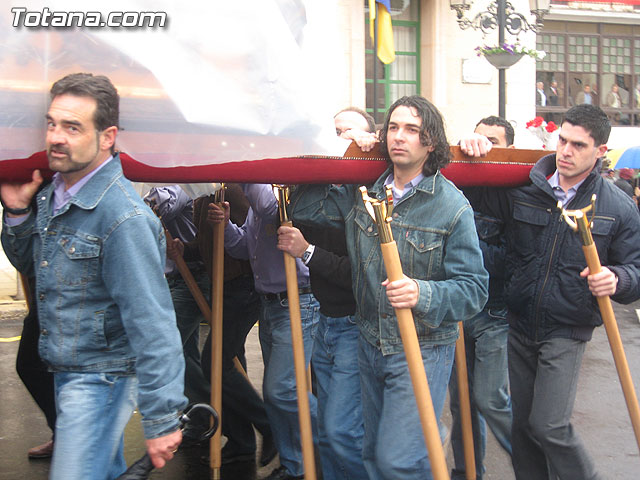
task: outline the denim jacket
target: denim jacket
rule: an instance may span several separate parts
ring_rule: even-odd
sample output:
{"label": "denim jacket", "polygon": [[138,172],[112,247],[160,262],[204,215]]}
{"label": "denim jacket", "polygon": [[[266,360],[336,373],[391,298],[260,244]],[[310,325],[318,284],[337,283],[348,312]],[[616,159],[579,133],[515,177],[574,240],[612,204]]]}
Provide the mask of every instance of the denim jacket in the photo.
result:
{"label": "denim jacket", "polygon": [[41,329],[39,344],[39,354],[53,371],[95,372],[136,375],[139,383],[138,405],[142,414],[146,438],[154,438],[175,430],[179,425],[179,411],[187,404],[183,392],[184,364],[180,338],[168,286],[163,274],[165,258],[165,237],[159,221],[123,176],[120,162],[117,156],[95,174],[57,214],[52,215],[53,184],[48,185],[37,194],[37,215],[32,214],[20,225],[10,227],[4,224],[2,242],[8,257],[19,271],[36,276],[36,297]]}
{"label": "denim jacket", "polygon": [[[457,322],[468,319],[483,309],[487,298],[488,274],[484,268],[475,227],[473,211],[460,191],[438,172],[423,180],[394,206],[391,225],[393,236],[397,245],[404,274],[417,281],[419,288],[419,302],[412,310],[419,341],[423,344],[449,344],[454,342],[458,334]],[[294,191],[291,198],[291,213],[294,221],[302,224],[321,225],[345,230],[348,251],[352,265],[353,290],[357,305],[356,321],[364,338],[386,355],[400,352],[403,348],[395,315],[381,282],[387,277],[380,248],[377,226],[366,210],[360,193],[356,185],[340,186],[302,186]],[[384,199],[384,179],[389,175],[387,170],[369,190],[369,196]]]}

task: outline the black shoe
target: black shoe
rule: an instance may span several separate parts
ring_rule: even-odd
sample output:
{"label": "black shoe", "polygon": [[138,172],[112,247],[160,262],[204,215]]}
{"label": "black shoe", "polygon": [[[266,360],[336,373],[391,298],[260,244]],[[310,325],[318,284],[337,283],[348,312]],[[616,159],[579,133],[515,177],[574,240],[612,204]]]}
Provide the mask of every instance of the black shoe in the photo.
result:
{"label": "black shoe", "polygon": [[280,466],[272,472],[269,476],[264,479],[267,480],[303,480],[305,475],[297,476],[293,476],[288,472],[284,466]]}
{"label": "black shoe", "polygon": [[260,468],[267,465],[275,458],[278,453],[277,449],[275,445],[274,440],[272,434],[267,436],[263,436],[262,441],[262,446],[261,455],[259,461]]}

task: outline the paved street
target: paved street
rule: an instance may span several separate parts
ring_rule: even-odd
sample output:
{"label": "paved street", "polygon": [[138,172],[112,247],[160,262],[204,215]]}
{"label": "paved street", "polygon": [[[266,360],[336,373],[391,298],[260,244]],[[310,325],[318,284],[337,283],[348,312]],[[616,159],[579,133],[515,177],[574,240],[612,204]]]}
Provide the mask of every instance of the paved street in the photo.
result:
{"label": "paved street", "polygon": [[[574,417],[575,424],[605,479],[636,479],[640,470],[640,458],[604,329],[599,327],[588,347],[582,369]],[[14,365],[23,312],[4,304],[0,313],[0,480],[42,480],[47,478],[49,461],[27,461],[27,449],[47,440],[50,434],[42,416],[15,373]],[[614,305],[636,390],[640,384],[640,324],[635,309],[640,307],[640,301],[628,306]],[[162,471],[153,472],[152,479],[210,479],[208,468],[199,463],[207,448],[180,449],[175,460]],[[494,440],[490,438],[486,462],[487,471],[485,479],[510,480],[514,478],[508,458]],[[257,338],[257,327],[253,328],[248,340],[247,347],[250,376],[259,390],[262,369],[260,351]],[[126,433],[126,455],[129,463],[143,454],[143,444],[138,416],[131,420]],[[278,462],[256,472],[252,464],[239,464],[222,469],[222,478],[237,480],[263,478]],[[451,418],[445,414],[444,421],[449,424]]]}

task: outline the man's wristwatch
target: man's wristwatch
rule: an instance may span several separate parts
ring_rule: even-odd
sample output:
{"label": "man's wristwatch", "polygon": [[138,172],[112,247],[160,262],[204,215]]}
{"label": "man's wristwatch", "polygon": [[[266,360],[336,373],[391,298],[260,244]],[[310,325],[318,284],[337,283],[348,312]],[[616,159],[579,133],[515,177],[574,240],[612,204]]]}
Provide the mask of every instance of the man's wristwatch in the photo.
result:
{"label": "man's wristwatch", "polygon": [[312,256],[314,252],[315,246],[311,244],[307,247],[307,248],[303,253],[301,258],[304,264],[307,265]]}

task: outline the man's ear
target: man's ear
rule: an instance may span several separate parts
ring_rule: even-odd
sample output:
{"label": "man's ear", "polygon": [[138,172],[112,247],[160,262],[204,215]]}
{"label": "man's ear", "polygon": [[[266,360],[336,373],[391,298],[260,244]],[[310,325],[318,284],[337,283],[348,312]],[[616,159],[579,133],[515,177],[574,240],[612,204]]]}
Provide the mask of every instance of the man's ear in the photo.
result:
{"label": "man's ear", "polygon": [[597,147],[597,157],[595,158],[600,158],[604,157],[608,149],[606,144],[603,144]]}
{"label": "man's ear", "polygon": [[100,150],[106,151],[111,150],[115,142],[118,129],[116,126],[111,126],[104,130],[100,134]]}

